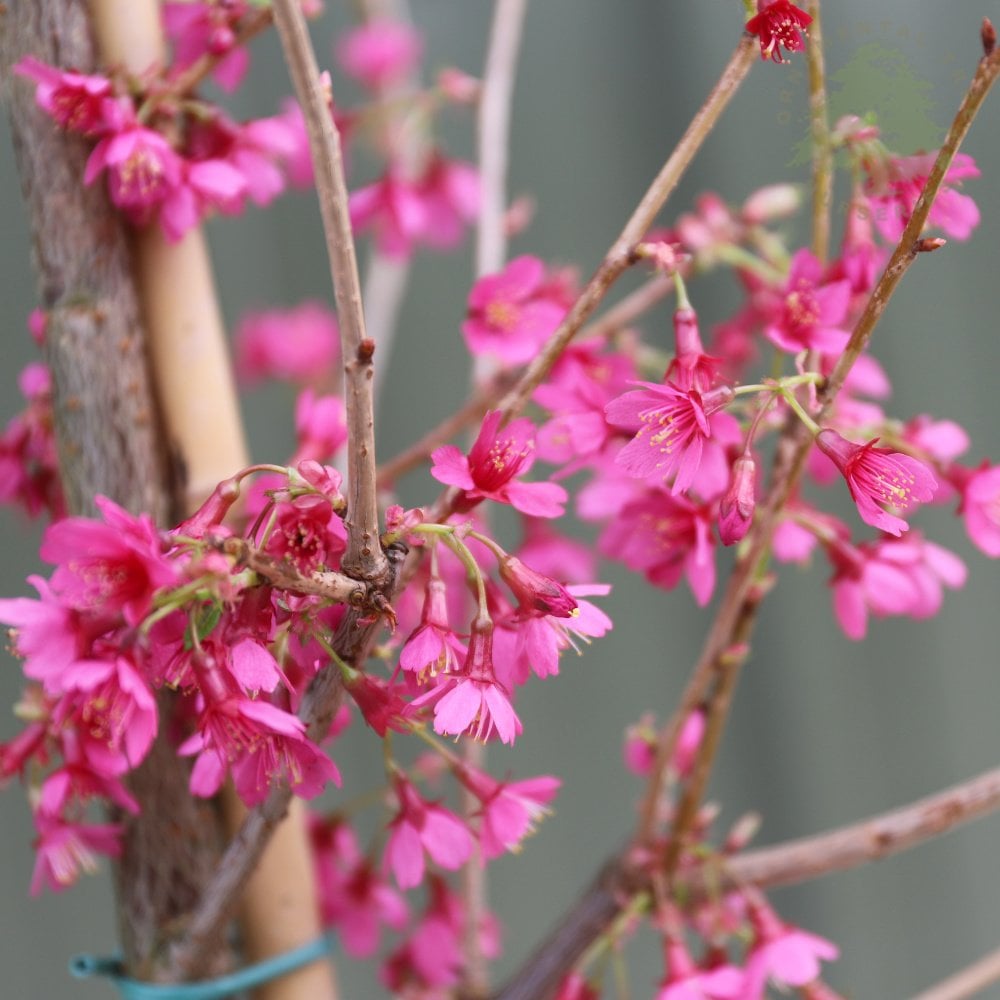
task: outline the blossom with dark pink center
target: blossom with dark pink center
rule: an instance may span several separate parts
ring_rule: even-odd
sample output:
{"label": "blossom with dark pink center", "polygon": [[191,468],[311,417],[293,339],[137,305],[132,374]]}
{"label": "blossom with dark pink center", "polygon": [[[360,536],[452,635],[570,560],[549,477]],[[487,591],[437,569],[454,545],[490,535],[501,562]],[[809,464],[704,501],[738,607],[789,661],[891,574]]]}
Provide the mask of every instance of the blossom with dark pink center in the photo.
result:
{"label": "blossom with dark pink center", "polygon": [[379,17],[346,32],[336,43],[335,52],[340,67],[346,74],[370,89],[376,90],[400,81],[416,68],[423,51],[422,37],[412,25]]}
{"label": "blossom with dark pink center", "polygon": [[847,343],[851,334],[840,325],[845,322],[851,295],[851,285],[848,280],[824,281],[822,266],[809,250],[801,249],[793,256],[785,287],[776,293],[768,291],[762,294],[760,306],[765,316],[765,336],[778,347],[795,354],[805,350],[815,350],[825,354],[840,355]]}
{"label": "blossom with dark pink center", "polygon": [[466,768],[461,776],[462,782],[481,802],[480,846],[485,858],[492,859],[508,851],[518,850],[524,838],[534,831],[535,825],[549,813],[548,805],[555,797],[561,783],[560,778],[544,776],[512,782],[499,782],[484,772]]}
{"label": "blossom with dark pink center", "polygon": [[566,315],[563,305],[545,294],[545,267],[540,259],[530,256],[521,256],[509,262],[501,272],[484,276],[475,283],[469,295],[467,317],[461,326],[469,351],[476,355],[494,355],[506,364],[515,365],[531,360]]}
{"label": "blossom with dark pink center", "polygon": [[758,13],[746,23],[746,31],[759,37],[762,59],[771,59],[778,64],[785,61],[781,52],[782,47],[789,52],[804,51],[805,45],[802,31],[813,21],[811,16],[787,0],[758,0]]}
{"label": "blossom with dark pink center", "polygon": [[241,319],[234,334],[237,372],[244,384],[252,385],[265,379],[285,380],[305,385],[313,384],[330,377],[339,352],[339,333],[335,314],[321,302],[307,301],[294,308],[247,313]]}
{"label": "blossom with dark pink center", "polygon": [[[865,160],[867,175],[865,190],[871,215],[882,237],[892,243],[898,242],[922,192],[937,156],[936,151],[907,157],[888,157],[878,160]],[[940,229],[950,237],[961,240],[968,239],[980,220],[980,212],[973,198],[954,189],[963,179],[979,177],[980,172],[973,158],[968,154],[956,153],[947,171],[943,185],[936,195],[927,219],[927,225]]]}
{"label": "blossom with dark pink center", "polygon": [[399,804],[399,811],[390,823],[390,831],[385,854],[386,863],[392,870],[400,889],[414,888],[423,882],[425,867],[424,852],[428,854],[435,863],[448,870],[456,870],[468,860],[472,849],[472,838],[465,823],[452,813],[436,803],[425,801],[409,781],[402,777],[397,777],[394,782],[394,788]]}
{"label": "blossom with dark pink center", "polygon": [[707,442],[714,437],[731,437],[734,430],[738,431],[733,418],[720,412],[733,398],[733,389],[723,386],[703,394],[693,389],[684,391],[673,383],[660,384],[641,382],[643,389],[629,392],[609,403],[605,413],[611,423],[637,433],[618,454],[616,462],[636,478],[659,476],[666,480],[673,479],[671,493],[675,496],[688,490],[695,480]]}
{"label": "blossom with dark pink center", "polygon": [[118,128],[122,119],[122,110],[114,96],[111,83],[106,77],[56,69],[30,56],[26,56],[13,66],[13,72],[36,82],[35,98],[38,105],[64,129],[88,136],[93,136]]}
{"label": "blossom with dark pink center", "polygon": [[508,503],[523,513],[539,517],[554,517],[562,515],[567,495],[562,487],[552,483],[522,483],[515,479],[529,471],[534,461],[534,425],[526,417],[514,420],[501,430],[502,412],[492,411],[485,415],[479,434],[468,455],[464,455],[454,445],[446,445],[434,450],[431,473],[438,481],[461,489],[464,493],[459,508],[467,510],[483,499],[491,499],[501,503]]}
{"label": "blossom with dark pink center", "polygon": [[434,730],[443,735],[468,735],[485,742],[495,733],[504,744],[512,744],[523,729],[511,703],[509,692],[497,679],[492,660],[493,640],[493,622],[486,618],[476,620],[472,627],[467,655],[460,671],[441,676],[435,687],[410,703],[414,710],[432,703],[434,710]]}
{"label": "blossom with dark pink center", "polygon": [[907,521],[887,511],[887,507],[906,512],[914,505],[931,499],[937,487],[933,474],[923,463],[913,457],[886,449],[875,448],[877,437],[863,445],[852,444],[832,429],[823,429],[816,437],[817,447],[833,461],[845,479],[863,522],[897,536],[908,529]]}
{"label": "blossom with dark pink center", "polygon": [[100,140],[88,159],[84,175],[85,184],[90,185],[106,170],[110,199],[134,224],[145,224],[152,220],[162,204],[174,191],[183,180],[182,160],[160,133],[136,124],[131,125]]}

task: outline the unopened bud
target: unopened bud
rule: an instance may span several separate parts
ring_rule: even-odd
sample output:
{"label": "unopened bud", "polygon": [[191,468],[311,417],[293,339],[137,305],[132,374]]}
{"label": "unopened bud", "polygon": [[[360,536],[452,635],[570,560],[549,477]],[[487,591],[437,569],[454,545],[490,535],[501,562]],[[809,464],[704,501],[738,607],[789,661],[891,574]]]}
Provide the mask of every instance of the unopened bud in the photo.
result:
{"label": "unopened bud", "polygon": [[947,240],[940,237],[929,237],[918,240],[914,248],[916,253],[923,253],[932,252],[946,245]]}
{"label": "unopened bud", "polygon": [[752,523],[756,500],[756,469],[754,460],[747,455],[743,455],[734,462],[730,485],[720,502],[719,534],[724,545],[732,545],[744,538]]}
{"label": "unopened bud", "polygon": [[797,186],[790,184],[774,184],[759,189],[751,194],[744,203],[742,210],[742,217],[747,223],[756,224],[787,217],[795,213],[801,204],[801,193]]}
{"label": "unopened bud", "polygon": [[437,78],[437,86],[445,97],[454,103],[466,105],[473,104],[479,97],[481,89],[481,82],[465,72],[453,67],[447,67],[440,71]]}
{"label": "unopened bud", "polygon": [[981,39],[985,57],[990,57],[995,50],[997,38],[996,30],[989,18],[984,16],[981,29]]}
{"label": "unopened bud", "polygon": [[499,573],[518,601],[521,610],[559,617],[571,617],[577,607],[577,602],[563,586],[554,580],[532,569],[515,556],[508,555],[500,560]]}

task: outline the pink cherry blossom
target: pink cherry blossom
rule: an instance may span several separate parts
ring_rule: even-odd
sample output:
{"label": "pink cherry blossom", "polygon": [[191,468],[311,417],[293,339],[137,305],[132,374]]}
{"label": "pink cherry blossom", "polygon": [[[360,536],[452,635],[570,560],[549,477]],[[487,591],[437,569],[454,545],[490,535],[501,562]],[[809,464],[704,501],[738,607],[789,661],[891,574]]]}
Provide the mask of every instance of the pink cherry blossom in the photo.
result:
{"label": "pink cherry blossom", "polygon": [[32,895],[38,895],[44,887],[59,892],[74,884],[81,870],[88,872],[96,871],[98,854],[115,857],[120,853],[122,827],[117,824],[90,824],[69,821],[43,812],[35,812],[35,823],[38,834],[34,846],[37,853],[30,889]]}
{"label": "pink cherry blossom", "polygon": [[499,782],[483,772],[467,768],[460,779],[481,802],[480,845],[485,858],[492,859],[508,851],[516,851],[526,836],[533,832],[535,825],[549,813],[548,805],[554,798],[561,784],[560,779],[550,776],[544,776],[513,782]]}
{"label": "pink cherry blossom", "polygon": [[530,256],[522,256],[510,261],[501,272],[484,276],[477,281],[469,295],[467,317],[461,328],[470,352],[476,355],[493,355],[506,364],[515,365],[531,360],[562,320],[566,312],[563,306],[545,295],[545,267],[540,259]]}
{"label": "pink cherry blossom", "polygon": [[756,466],[753,458],[748,455],[743,455],[734,462],[730,486],[720,501],[719,535],[724,545],[732,545],[745,537],[752,523],[756,502]]}
{"label": "pink cherry blossom", "polygon": [[344,72],[370,89],[376,90],[400,81],[415,69],[422,55],[423,45],[421,36],[410,24],[381,18],[376,18],[344,34],[334,47],[337,60]]}
{"label": "pink cherry blossom", "polygon": [[635,436],[618,454],[616,461],[634,477],[646,479],[655,476],[674,480],[670,491],[674,496],[686,492],[695,480],[706,444],[715,436],[729,438],[738,431],[732,417],[718,412],[733,399],[733,391],[727,387],[720,387],[703,394],[694,389],[685,391],[672,383],[661,384],[641,382],[643,389],[627,393],[607,404],[606,411],[609,421],[627,430],[636,431]]}
{"label": "pink cherry blossom", "polygon": [[906,512],[916,503],[929,501],[938,486],[930,470],[922,463],[911,456],[885,449],[874,448],[877,438],[862,445],[853,444],[831,429],[824,429],[817,435],[816,442],[821,451],[833,461],[844,477],[863,522],[897,536],[908,529],[908,522],[884,509],[890,507]]}
{"label": "pink cherry blossom", "polygon": [[440,482],[457,487],[464,492],[460,507],[467,510],[483,499],[491,499],[501,503],[508,503],[523,513],[539,517],[555,517],[562,514],[567,495],[563,487],[550,483],[523,483],[515,479],[529,471],[534,461],[534,426],[526,417],[514,420],[501,430],[502,412],[490,411],[485,416],[479,434],[468,455],[463,455],[456,446],[446,445],[434,450],[431,474]]}
{"label": "pink cherry blossom", "polygon": [[697,315],[693,309],[686,307],[677,309],[674,314],[675,354],[666,372],[666,381],[685,391],[694,390],[700,393],[708,393],[718,381],[722,360],[705,354],[700,337]]}
{"label": "pink cherry blossom", "polygon": [[88,75],[53,68],[31,56],[26,56],[13,66],[13,72],[36,82],[35,102],[64,129],[88,136],[95,136],[119,128],[123,115],[122,110],[114,96],[110,80],[100,75]]}
{"label": "pink cherry blossom", "polygon": [[411,708],[417,709],[430,704],[434,709],[434,730],[443,735],[459,735],[466,733],[483,742],[495,733],[504,744],[512,744],[523,729],[511,703],[509,692],[497,679],[492,660],[493,638],[493,623],[488,619],[476,619],[473,624],[466,659],[460,671],[441,676],[433,689],[411,702]]}
{"label": "pink cherry blossom", "polygon": [[669,933],[665,939],[664,946],[667,973],[654,1000],[735,1000],[743,998],[744,977],[741,971],[729,965],[708,970],[700,968],[693,961],[679,934]]}
{"label": "pink cherry blossom", "polygon": [[758,0],[758,13],[746,23],[746,31],[759,37],[762,60],[770,59],[778,64],[784,61],[781,51],[782,46],[787,52],[796,52],[804,50],[805,46],[803,31],[813,21],[811,16],[787,0]]}
{"label": "pink cherry blossom", "polygon": [[839,355],[847,344],[849,333],[844,327],[851,294],[850,283],[846,280],[824,282],[823,269],[818,260],[806,249],[801,249],[793,256],[786,282],[782,290],[761,292],[760,305],[765,317],[764,334],[775,346],[795,354],[805,350],[815,350],[824,354]]}
{"label": "pink cherry blossom", "polygon": [[427,584],[420,624],[407,639],[400,653],[399,662],[401,668],[419,675],[428,674],[433,676],[440,672],[458,672],[461,658],[465,658],[466,650],[449,624],[445,585],[440,578],[432,577]]}
{"label": "pink cherry blossom", "polygon": [[221,58],[212,71],[213,78],[224,91],[231,93],[237,89],[249,65],[249,57],[246,46],[237,46],[234,28],[249,6],[246,0],[229,0],[225,3],[191,2],[165,2],[162,8],[165,29],[175,48],[172,70],[176,72],[188,66],[206,53]]}
{"label": "pink cherry blossom", "polygon": [[435,863],[448,870],[456,870],[466,862],[472,850],[472,838],[467,827],[458,817],[438,804],[425,801],[405,778],[398,777],[393,785],[399,804],[399,811],[390,823],[390,833],[386,848],[386,863],[392,870],[400,889],[414,888],[423,882],[425,866],[424,853],[428,854]]}
{"label": "pink cherry blossom", "polygon": [[337,395],[318,395],[312,388],[305,388],[297,397],[295,411],[295,422],[297,438],[297,449],[289,464],[296,466],[305,461],[327,462],[340,450],[347,439],[346,403]]}
{"label": "pink cherry blossom", "polygon": [[314,384],[330,377],[339,352],[338,324],[334,313],[321,302],[307,301],[294,308],[247,313],[241,319],[234,334],[237,373],[246,385],[253,385],[265,379],[285,380],[304,385]]}
{"label": "pink cherry blossom", "polygon": [[967,533],[974,544],[987,555],[994,558],[1000,557],[1000,466],[985,464],[970,475],[962,486],[962,509]]}
{"label": "pink cherry blossom", "polygon": [[560,618],[571,617],[577,609],[577,603],[570,593],[562,584],[534,570],[517,557],[508,554],[499,560],[499,574],[517,599],[519,613],[524,617],[533,617],[541,615],[549,615]]}

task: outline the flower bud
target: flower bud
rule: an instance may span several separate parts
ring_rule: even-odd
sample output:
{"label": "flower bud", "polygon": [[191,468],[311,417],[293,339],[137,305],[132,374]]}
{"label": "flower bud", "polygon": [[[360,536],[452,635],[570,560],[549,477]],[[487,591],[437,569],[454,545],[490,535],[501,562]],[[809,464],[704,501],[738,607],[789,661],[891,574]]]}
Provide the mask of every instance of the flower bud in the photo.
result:
{"label": "flower bud", "polygon": [[501,576],[516,598],[522,611],[527,611],[564,618],[571,617],[577,607],[577,602],[562,585],[548,577],[532,569],[515,556],[508,555],[500,560],[499,572]]}
{"label": "flower bud", "polygon": [[734,462],[731,482],[720,502],[719,534],[724,545],[731,545],[743,539],[751,526],[755,507],[755,483],[756,473],[754,460],[747,455],[743,455]]}

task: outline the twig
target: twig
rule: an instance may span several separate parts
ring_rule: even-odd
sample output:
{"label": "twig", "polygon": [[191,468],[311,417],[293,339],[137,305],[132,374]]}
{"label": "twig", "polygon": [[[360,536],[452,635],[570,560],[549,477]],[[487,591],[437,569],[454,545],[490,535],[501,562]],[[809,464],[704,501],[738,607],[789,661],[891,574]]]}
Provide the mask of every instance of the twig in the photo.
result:
{"label": "twig", "polygon": [[[698,895],[721,884],[725,889],[749,885],[766,888],[803,882],[893,856],[1000,809],[1000,769],[995,769],[910,804],[822,834],[801,838],[746,853],[729,860],[721,870],[711,861],[694,872],[685,874],[684,887]],[[591,942],[601,934],[634,894],[650,889],[649,875],[633,870],[625,851],[611,857],[579,901],[493,1000],[537,1000],[551,995],[561,976],[576,963]]]}
{"label": "twig", "polygon": [[[675,712],[662,731],[656,760],[648,783],[635,840],[647,841],[653,833],[662,782],[684,718],[698,705],[711,682],[717,660],[728,647],[748,597],[756,570],[768,548],[780,513],[797,482],[813,441],[807,429],[801,426],[783,439],[775,461],[772,485],[758,522],[754,527],[750,549],[735,567],[697,664]],[[874,329],[903,275],[916,258],[918,242],[934,200],[949,167],[982,102],[1000,72],[1000,50],[981,60],[919,199],[886,268],[873,291],[834,370],[819,394],[821,409],[816,421],[821,424],[854,363],[867,347]]]}
{"label": "twig", "polygon": [[812,212],[813,253],[822,265],[826,263],[829,252],[833,180],[833,157],[830,145],[825,70],[820,4],[820,0],[809,0],[806,5],[807,13],[812,17],[806,54],[808,67],[812,148],[813,207]]}
{"label": "twig", "polygon": [[957,972],[923,992],[915,996],[912,1000],[962,1000],[976,995],[988,986],[1000,981],[1000,948],[988,954],[971,965]]}
{"label": "twig", "polygon": [[344,365],[348,434],[348,512],[345,521],[349,542],[342,564],[345,572],[372,581],[386,579],[390,567],[378,541],[379,525],[375,483],[376,472],[373,409],[373,343],[366,336],[355,250],[348,211],[348,201],[338,132],[334,124],[300,5],[294,0],[275,0],[273,10],[286,60],[307,127],[337,307]]}
{"label": "twig", "polygon": [[595,309],[611,286],[630,264],[635,246],[642,238],[667,200],[755,61],[756,39],[744,33],[717,82],[661,170],[648,189],[618,237],[561,324],[515,386],[501,402],[500,408],[508,420],[518,414],[566,347]]}

